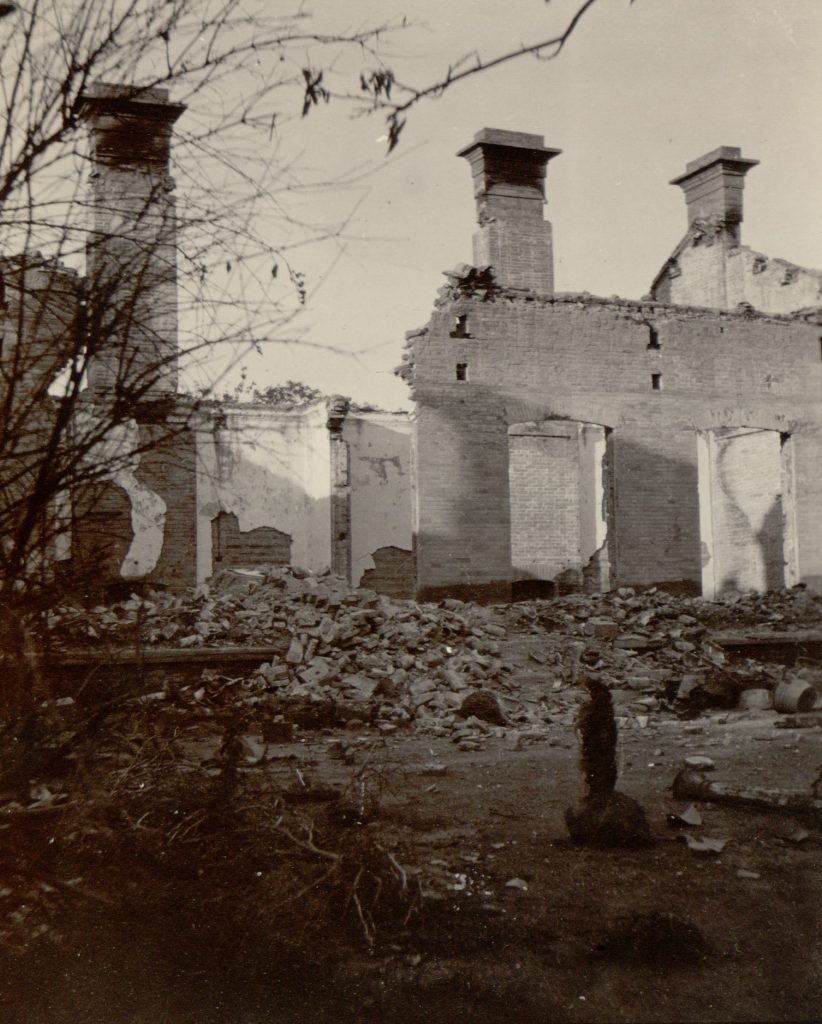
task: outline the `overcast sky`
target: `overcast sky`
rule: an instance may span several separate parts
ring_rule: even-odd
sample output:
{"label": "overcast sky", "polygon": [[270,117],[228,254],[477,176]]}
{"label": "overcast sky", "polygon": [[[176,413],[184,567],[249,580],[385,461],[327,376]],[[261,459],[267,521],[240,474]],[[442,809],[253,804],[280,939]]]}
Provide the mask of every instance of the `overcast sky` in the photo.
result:
{"label": "overcast sky", "polygon": [[[528,57],[465,81],[413,111],[397,151],[386,160],[383,123],[380,117],[352,119],[332,104],[289,126],[287,144],[312,176],[332,181],[358,167],[365,176],[343,189],[331,189],[304,199],[305,212],[316,221],[351,218],[341,239],[300,253],[298,262],[307,275],[308,305],[298,326],[305,341],[337,351],[298,345],[271,347],[246,362],[250,377],[262,385],[293,379],[393,408],[407,404],[407,389],[390,372],[400,361],[404,331],[426,323],[444,271],[470,259],[475,210],[468,164],[454,155],[484,126],[534,132],[563,152],[548,168],[546,216],[554,227],[556,290],[640,298],[686,228],[682,190],[667,184],[692,159],[720,145],[741,146],[743,156],[762,161],[746,178],[743,244],[802,265],[822,267],[822,116],[822,2],[818,0],[611,0],[600,0],[583,20],[561,57],[548,63]],[[564,25],[580,0],[415,0],[318,0],[310,6],[320,27],[367,25],[401,14],[418,23],[388,43],[398,75],[417,84],[436,79],[453,59],[476,49],[484,58],[523,42],[551,36]]]}

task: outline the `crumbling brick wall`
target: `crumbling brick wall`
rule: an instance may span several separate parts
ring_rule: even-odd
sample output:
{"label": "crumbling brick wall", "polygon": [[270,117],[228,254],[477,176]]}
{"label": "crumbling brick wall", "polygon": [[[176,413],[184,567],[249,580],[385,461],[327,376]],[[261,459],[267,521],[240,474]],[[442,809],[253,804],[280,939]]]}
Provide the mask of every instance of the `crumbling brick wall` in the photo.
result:
{"label": "crumbling brick wall", "polygon": [[249,567],[289,565],[291,560],[291,536],[271,527],[260,527],[247,531],[240,531],[237,516],[232,513],[220,512],[212,522],[212,556],[215,570],[232,567]]}
{"label": "crumbling brick wall", "polygon": [[[700,525],[697,433],[706,428],[743,425],[790,433],[796,438],[796,559],[799,578],[812,583],[822,567],[822,523],[810,513],[819,495],[819,439],[822,373],[817,327],[796,319],[712,311],[570,295],[552,297],[488,288],[471,296],[453,284],[446,286],[428,328],[409,337],[407,367],[417,405],[416,440],[419,594],[474,590],[490,596],[508,597],[511,583],[508,425],[553,417],[603,424],[613,432],[612,528],[609,534],[611,585],[663,585],[697,591],[701,587],[702,545]],[[453,325],[458,315],[471,337],[452,337]]]}

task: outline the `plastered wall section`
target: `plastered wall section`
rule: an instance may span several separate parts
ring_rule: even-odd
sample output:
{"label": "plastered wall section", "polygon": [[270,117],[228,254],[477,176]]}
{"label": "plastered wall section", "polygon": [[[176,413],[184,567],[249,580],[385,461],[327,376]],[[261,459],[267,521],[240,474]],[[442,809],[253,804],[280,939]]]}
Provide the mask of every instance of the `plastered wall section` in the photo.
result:
{"label": "plastered wall section", "polygon": [[197,430],[196,509],[196,572],[198,582],[208,579],[215,567],[212,549],[212,520],[222,513],[233,513],[237,518],[240,535],[267,526],[291,537],[291,563],[318,572],[329,568],[331,560],[330,531],[330,501],[331,481],[330,450],[325,406],[319,404],[303,410],[286,412],[261,406],[225,408]]}
{"label": "plastered wall section", "polygon": [[406,414],[399,413],[348,414],[343,427],[342,436],[349,449],[351,556],[351,581],[356,587],[368,573],[368,584],[376,589],[398,594],[412,592],[415,581],[413,550],[411,448],[412,422]]}
{"label": "plastered wall section", "polygon": [[[818,577],[822,555],[822,521],[811,513],[819,498],[822,455],[819,439],[822,368],[817,327],[788,318],[737,314],[572,295],[541,297],[504,293],[443,297],[426,331],[412,334],[408,342],[416,415],[417,540],[420,592],[430,593],[468,586],[484,588],[491,596],[510,593],[510,529],[507,425],[554,417],[598,424],[611,429],[611,525],[608,538],[612,585],[678,583],[697,592],[701,588],[702,568],[697,452],[697,431],[726,426],[751,426],[794,434],[798,574],[809,583]],[[456,314],[465,316],[469,338],[448,337]]]}
{"label": "plastered wall section", "polygon": [[822,304],[822,271],[801,268],[782,259],[771,259],[745,246],[729,246],[718,238],[715,243],[685,246],[676,256],[674,267],[655,291],[656,299],[672,303],[734,309],[740,302],[748,302],[758,311],[786,314]]}

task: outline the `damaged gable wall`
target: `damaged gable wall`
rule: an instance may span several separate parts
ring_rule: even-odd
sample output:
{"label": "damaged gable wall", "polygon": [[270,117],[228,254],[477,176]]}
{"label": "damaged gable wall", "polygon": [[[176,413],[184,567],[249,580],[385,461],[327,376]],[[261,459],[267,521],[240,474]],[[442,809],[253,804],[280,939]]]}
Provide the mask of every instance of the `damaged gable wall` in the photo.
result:
{"label": "damaged gable wall", "polygon": [[743,195],[745,176],[759,161],[742,158],[739,148],[723,146],[689,163],[685,173],[670,182],[682,188],[686,199],[688,231],[651,285],[651,298],[659,302],[730,309],[745,303],[760,311],[783,314],[819,306],[822,302],[822,271],[799,267],[783,259],[772,259],[741,244],[741,226],[743,219]]}
{"label": "damaged gable wall", "polygon": [[760,311],[785,314],[820,305],[822,301],[822,272],[797,266],[783,259],[772,259],[743,245],[726,243],[714,226],[706,225],[693,227],[684,241],[660,273],[651,290],[651,297],[659,302],[731,309],[744,302]]}

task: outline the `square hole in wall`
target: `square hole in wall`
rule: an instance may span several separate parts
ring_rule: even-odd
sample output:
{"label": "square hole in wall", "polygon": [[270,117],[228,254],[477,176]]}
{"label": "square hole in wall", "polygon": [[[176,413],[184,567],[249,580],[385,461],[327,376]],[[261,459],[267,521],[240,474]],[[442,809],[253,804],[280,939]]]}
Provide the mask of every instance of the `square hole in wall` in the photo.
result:
{"label": "square hole in wall", "polygon": [[649,339],[647,347],[650,350],[660,350],[661,346],[659,338],[659,332],[657,328],[653,326],[649,326]]}
{"label": "square hole in wall", "polygon": [[456,381],[465,382],[468,380],[468,363],[456,363]]}
{"label": "square hole in wall", "polygon": [[450,338],[470,338],[471,336],[468,330],[468,314],[461,314],[456,316],[454,329],[450,333]]}
{"label": "square hole in wall", "polygon": [[662,389],[662,373],[651,373],[651,383],[652,389],[658,391]]}

